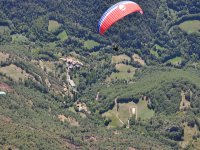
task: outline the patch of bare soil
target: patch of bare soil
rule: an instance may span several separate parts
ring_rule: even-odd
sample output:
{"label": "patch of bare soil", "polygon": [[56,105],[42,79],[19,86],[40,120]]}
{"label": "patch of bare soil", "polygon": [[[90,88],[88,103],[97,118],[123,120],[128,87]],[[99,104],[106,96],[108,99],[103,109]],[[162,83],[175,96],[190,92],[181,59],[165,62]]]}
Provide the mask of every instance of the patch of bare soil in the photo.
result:
{"label": "patch of bare soil", "polygon": [[11,65],[3,67],[0,68],[0,72],[5,74],[6,76],[11,78],[16,81],[19,81],[20,79],[23,80],[24,80],[24,79],[29,77],[34,78],[33,76],[27,73],[25,73],[27,72],[21,69],[22,68],[15,66],[17,65],[12,64]]}
{"label": "patch of bare soil", "polygon": [[0,53],[0,61],[6,61],[7,59],[8,57],[9,59],[9,54],[1,52]]}
{"label": "patch of bare soil", "polygon": [[9,84],[4,83],[0,83],[0,90],[10,92],[14,90],[8,85]]}
{"label": "patch of bare soil", "polygon": [[190,106],[190,100],[189,102],[186,98],[186,96],[184,92],[185,91],[181,91],[181,95],[182,99],[181,97],[180,108],[179,107],[180,111],[186,111]]}
{"label": "patch of bare soil", "polygon": [[145,61],[137,54],[133,54],[132,57],[132,59],[136,62],[140,63],[142,65],[146,65]]}
{"label": "patch of bare soil", "polygon": [[0,120],[1,120],[5,123],[12,123],[12,119],[9,117],[2,115],[0,115]]}

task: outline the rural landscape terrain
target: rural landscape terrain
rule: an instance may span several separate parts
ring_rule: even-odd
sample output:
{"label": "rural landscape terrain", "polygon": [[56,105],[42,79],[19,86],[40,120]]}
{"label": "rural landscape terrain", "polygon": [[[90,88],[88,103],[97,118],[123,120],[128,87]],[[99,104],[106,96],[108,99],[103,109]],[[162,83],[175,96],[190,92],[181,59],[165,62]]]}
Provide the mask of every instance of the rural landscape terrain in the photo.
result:
{"label": "rural landscape terrain", "polygon": [[[200,0],[134,0],[143,10],[145,14],[134,13],[125,17],[109,29],[103,36],[98,33],[98,22],[105,11],[120,0],[31,0],[27,1],[21,0],[0,0],[0,149],[7,150],[34,150],[38,149],[51,150],[62,150],[67,149],[74,150],[93,149],[107,150],[200,150]],[[120,46],[118,51],[113,50],[112,43],[116,43]]]}

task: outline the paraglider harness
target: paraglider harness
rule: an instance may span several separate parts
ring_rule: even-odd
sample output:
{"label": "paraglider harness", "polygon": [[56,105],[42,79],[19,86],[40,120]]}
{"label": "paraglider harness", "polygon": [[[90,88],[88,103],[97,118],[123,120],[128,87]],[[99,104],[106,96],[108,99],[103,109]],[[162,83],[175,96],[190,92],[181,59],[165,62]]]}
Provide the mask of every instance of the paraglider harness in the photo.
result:
{"label": "paraglider harness", "polygon": [[119,49],[119,44],[112,44],[112,46],[113,50],[118,51]]}

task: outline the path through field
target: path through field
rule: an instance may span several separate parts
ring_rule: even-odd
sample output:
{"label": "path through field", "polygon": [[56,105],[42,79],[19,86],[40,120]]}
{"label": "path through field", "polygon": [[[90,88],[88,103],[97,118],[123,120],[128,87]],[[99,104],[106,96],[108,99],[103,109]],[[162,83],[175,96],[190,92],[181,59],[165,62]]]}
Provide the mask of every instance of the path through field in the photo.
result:
{"label": "path through field", "polygon": [[[137,115],[138,117],[137,110],[137,106],[131,107],[129,106],[127,110],[129,113],[128,122],[130,118],[135,114],[136,116],[136,120],[138,118]],[[122,125],[126,124],[120,119],[119,114],[119,105],[117,101],[117,98],[115,98],[114,102],[115,100],[116,110],[116,115],[115,115],[118,120],[119,120]]]}

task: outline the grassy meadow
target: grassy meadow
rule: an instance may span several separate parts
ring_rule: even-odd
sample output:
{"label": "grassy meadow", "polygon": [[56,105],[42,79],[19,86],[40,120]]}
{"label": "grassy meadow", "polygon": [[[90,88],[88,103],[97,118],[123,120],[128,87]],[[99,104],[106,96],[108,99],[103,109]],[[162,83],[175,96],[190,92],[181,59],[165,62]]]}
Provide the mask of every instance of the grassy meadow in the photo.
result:
{"label": "grassy meadow", "polygon": [[180,24],[179,26],[180,28],[188,33],[200,32],[200,20],[193,20],[189,21],[186,21]]}

